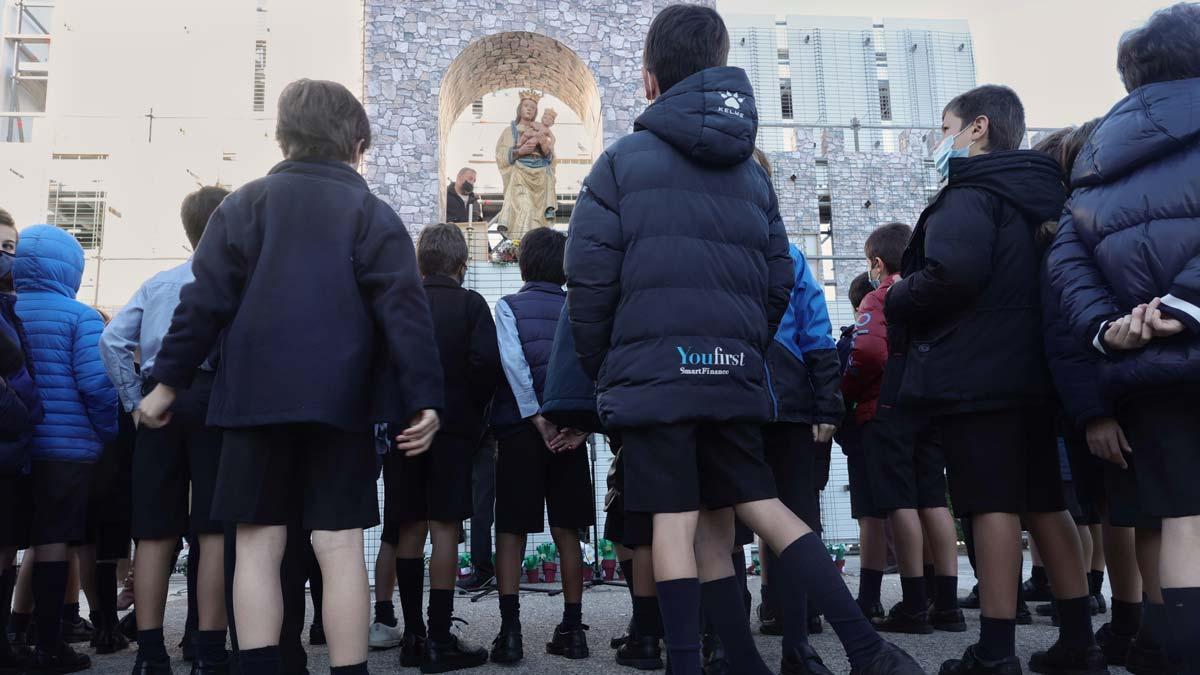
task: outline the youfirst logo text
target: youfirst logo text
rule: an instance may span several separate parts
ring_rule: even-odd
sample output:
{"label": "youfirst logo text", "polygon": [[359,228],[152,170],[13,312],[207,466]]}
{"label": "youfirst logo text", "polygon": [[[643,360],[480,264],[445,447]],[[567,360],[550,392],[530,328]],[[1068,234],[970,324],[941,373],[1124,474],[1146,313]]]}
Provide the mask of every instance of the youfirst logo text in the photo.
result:
{"label": "youfirst logo text", "polygon": [[684,375],[729,375],[729,367],[744,367],[745,354],[740,352],[736,354],[725,352],[719,347],[714,347],[713,351],[701,353],[688,350],[681,346],[676,347],[680,362],[680,373]]}

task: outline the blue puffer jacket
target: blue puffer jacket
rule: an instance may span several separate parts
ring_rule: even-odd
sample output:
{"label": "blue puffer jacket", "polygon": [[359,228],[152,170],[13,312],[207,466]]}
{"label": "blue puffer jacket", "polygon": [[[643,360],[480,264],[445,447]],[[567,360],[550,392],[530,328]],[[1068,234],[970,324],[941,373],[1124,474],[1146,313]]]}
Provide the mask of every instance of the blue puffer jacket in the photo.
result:
{"label": "blue puffer jacket", "polygon": [[1072,173],[1072,193],[1048,257],[1049,279],[1060,300],[1060,306],[1080,349],[1091,349],[1103,323],[1124,316],[1136,306],[1161,296],[1163,312],[1185,323],[1185,333],[1169,339],[1156,339],[1139,351],[1111,355],[1101,364],[1100,381],[1106,400],[1115,403],[1128,396],[1168,388],[1200,389],[1200,113],[1200,78],[1149,84],[1132,92],[1108,113],[1077,157]]}
{"label": "blue puffer jacket", "polygon": [[696,421],[721,422],[767,422],[772,412],[765,380],[765,354],[788,303],[795,276],[776,197],[764,170],[751,159],[757,127],[757,114],[751,84],[741,68],[719,67],[696,72],[664,93],[638,118],[634,132],[611,145],[592,166],[572,215],[566,253],[570,318],[578,352],[586,372],[597,379],[599,410],[605,426],[614,429]]}
{"label": "blue puffer jacket", "polygon": [[794,244],[788,248],[795,268],[795,284],[788,307],[767,353],[770,389],[773,401],[773,421],[795,423],[840,425],[845,412],[840,389],[840,365],[822,285],[815,278],[803,254]]}
{"label": "blue puffer jacket", "polygon": [[74,299],[80,285],[84,266],[84,253],[78,242],[68,233],[54,226],[36,225],[22,231],[16,254],[15,281],[18,294],[17,313],[24,325],[45,410],[45,418],[35,431],[32,449],[32,459],[93,463],[99,458],[105,441],[115,438],[118,432],[117,395],[100,358],[97,344],[105,324],[96,310]]}

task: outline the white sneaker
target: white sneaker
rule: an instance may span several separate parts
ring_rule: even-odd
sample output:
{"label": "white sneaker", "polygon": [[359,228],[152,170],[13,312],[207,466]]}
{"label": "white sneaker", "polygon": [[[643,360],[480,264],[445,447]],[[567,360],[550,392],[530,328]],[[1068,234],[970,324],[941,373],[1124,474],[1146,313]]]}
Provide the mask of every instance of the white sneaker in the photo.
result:
{"label": "white sneaker", "polygon": [[368,643],[370,648],[375,649],[390,649],[399,646],[402,640],[403,635],[401,629],[391,627],[381,623],[375,622],[370,626]]}

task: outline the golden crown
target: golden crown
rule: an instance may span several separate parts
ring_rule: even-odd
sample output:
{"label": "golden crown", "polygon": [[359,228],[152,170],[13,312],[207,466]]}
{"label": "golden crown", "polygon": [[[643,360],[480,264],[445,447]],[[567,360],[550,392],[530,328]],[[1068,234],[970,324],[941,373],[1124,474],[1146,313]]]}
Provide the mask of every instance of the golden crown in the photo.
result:
{"label": "golden crown", "polygon": [[519,96],[519,100],[524,100],[528,99],[533,101],[539,104],[542,94],[533,89],[521,90]]}

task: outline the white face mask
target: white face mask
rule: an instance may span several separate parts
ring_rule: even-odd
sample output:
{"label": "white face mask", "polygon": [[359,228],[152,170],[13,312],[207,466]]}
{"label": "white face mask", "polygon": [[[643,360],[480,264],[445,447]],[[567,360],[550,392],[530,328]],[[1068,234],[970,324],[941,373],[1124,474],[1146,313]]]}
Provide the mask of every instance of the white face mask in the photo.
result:
{"label": "white face mask", "polygon": [[948,179],[949,171],[949,163],[951,158],[968,156],[970,147],[976,142],[974,141],[962,148],[954,148],[953,144],[957,137],[972,127],[963,127],[957,134],[945,137],[934,154],[934,164],[936,168],[943,180]]}

